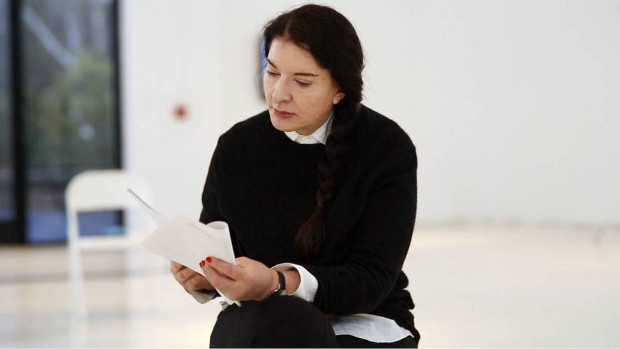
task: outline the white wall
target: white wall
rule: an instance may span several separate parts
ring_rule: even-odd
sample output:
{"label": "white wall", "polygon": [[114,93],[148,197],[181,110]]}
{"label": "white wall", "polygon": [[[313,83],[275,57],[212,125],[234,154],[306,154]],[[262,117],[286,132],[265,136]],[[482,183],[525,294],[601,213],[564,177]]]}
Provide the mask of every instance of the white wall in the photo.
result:
{"label": "white wall", "polygon": [[414,47],[411,62],[414,68],[412,98],[414,116],[410,124],[422,148],[421,175],[426,179],[425,196],[427,207],[422,213],[427,217],[462,217],[472,219],[513,218],[525,221],[576,222],[603,224],[620,221],[620,187],[616,184],[620,174],[620,66],[620,7],[617,1],[430,1],[416,2],[411,12]]}
{"label": "white wall", "polygon": [[[617,0],[472,1],[326,1],[347,16],[355,26],[366,50],[365,103],[397,121],[411,136],[419,151],[419,224],[458,219],[602,224],[620,224],[620,188],[615,179],[620,177],[620,66],[620,6]],[[158,206],[166,213],[197,216],[200,209],[199,196],[217,136],[234,124],[266,108],[258,93],[258,34],[267,20],[299,1],[269,1],[133,0],[122,2],[122,53],[125,166],[147,178],[155,188]],[[186,103],[191,111],[188,120],[176,122],[171,111],[176,103]]]}
{"label": "white wall", "polygon": [[[209,162],[217,137],[221,132],[220,100],[217,76],[219,60],[218,51],[218,11],[212,3],[181,0],[134,0],[121,2],[121,30],[123,129],[124,164],[127,168],[145,177],[153,187],[157,208],[170,215],[181,214],[196,218],[200,211],[200,194]],[[174,118],[173,109],[178,103],[188,106],[189,116],[185,121],[178,121]]]}

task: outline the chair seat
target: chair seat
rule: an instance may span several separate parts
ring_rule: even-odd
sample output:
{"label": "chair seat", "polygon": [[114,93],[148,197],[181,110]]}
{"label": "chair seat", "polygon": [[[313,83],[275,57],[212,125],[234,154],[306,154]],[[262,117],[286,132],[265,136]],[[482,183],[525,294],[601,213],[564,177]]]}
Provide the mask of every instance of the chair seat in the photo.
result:
{"label": "chair seat", "polygon": [[133,234],[129,234],[116,236],[81,236],[79,242],[79,250],[84,251],[103,251],[125,249],[133,247],[139,244],[147,235],[143,234]]}

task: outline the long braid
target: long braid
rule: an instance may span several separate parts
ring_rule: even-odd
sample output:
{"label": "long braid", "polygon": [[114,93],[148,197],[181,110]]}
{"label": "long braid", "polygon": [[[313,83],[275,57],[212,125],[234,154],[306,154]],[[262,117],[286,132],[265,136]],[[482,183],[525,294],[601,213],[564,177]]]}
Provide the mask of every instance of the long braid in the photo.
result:
{"label": "long braid", "polygon": [[[330,134],[327,140],[324,151],[318,163],[318,186],[316,194],[316,198],[317,206],[313,214],[300,228],[295,240],[296,252],[301,259],[306,260],[312,256],[318,254],[325,238],[325,219],[324,215],[327,208],[334,196],[338,181],[346,162],[346,156],[350,149],[350,142],[349,137],[355,124],[356,114],[356,108],[347,108],[350,110],[336,110]],[[349,113],[349,115],[344,115],[344,113]]]}

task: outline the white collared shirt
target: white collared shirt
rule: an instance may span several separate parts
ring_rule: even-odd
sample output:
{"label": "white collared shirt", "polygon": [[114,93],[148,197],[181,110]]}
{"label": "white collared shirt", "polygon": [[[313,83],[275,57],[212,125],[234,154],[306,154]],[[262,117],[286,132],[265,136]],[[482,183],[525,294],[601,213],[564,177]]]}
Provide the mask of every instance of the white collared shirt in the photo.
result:
{"label": "white collared shirt", "polygon": [[319,143],[326,144],[327,137],[331,131],[332,122],[333,116],[333,112],[326,121],[315,131],[310,135],[302,135],[295,131],[286,131],[284,132],[291,140],[301,144],[314,144]]}
{"label": "white collared shirt", "polygon": [[[398,325],[394,320],[376,315],[362,313],[344,316],[331,317],[330,321],[336,335],[349,335],[369,341],[377,343],[390,343],[398,341],[412,335],[410,331]],[[300,284],[296,291],[289,295],[303,299],[309,302],[313,302],[318,288],[318,281],[308,270],[301,266],[291,263],[281,263],[271,268],[280,271],[295,269],[300,273]],[[326,144],[326,141],[331,131],[333,114],[314,132],[310,135],[302,135],[295,131],[288,131],[284,132],[292,141],[302,144],[315,144],[319,143]],[[188,291],[199,302],[204,303],[214,298],[215,292],[211,294],[206,294],[198,292]]]}

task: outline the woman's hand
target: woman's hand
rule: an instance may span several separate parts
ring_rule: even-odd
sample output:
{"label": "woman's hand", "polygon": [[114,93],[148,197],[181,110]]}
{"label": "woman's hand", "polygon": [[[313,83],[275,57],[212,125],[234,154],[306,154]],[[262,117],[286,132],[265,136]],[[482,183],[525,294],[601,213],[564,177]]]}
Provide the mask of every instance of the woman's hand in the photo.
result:
{"label": "woman's hand", "polygon": [[263,300],[272,295],[279,285],[277,273],[260,262],[244,257],[236,258],[237,266],[214,257],[208,257],[205,261],[201,262],[201,266],[207,278],[217,290],[233,301],[256,300]]}
{"label": "woman's hand", "polygon": [[170,270],[174,277],[186,290],[191,291],[197,291],[205,289],[211,291],[215,289],[204,276],[178,263],[171,261]]}

